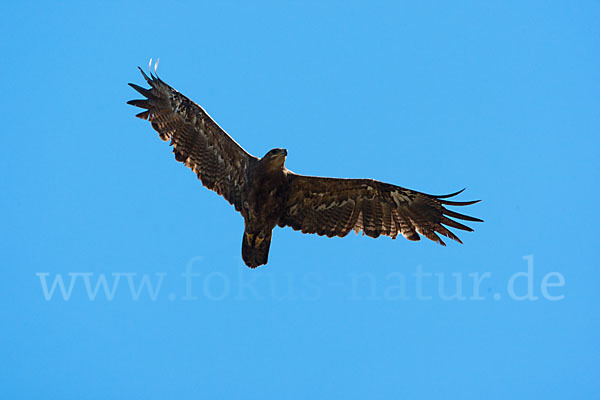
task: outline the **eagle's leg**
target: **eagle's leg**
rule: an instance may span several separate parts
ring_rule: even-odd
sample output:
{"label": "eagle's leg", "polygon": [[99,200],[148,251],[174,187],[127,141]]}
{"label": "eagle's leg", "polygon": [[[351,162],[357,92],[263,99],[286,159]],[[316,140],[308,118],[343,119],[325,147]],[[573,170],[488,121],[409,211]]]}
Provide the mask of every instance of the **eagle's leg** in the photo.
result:
{"label": "eagle's leg", "polygon": [[246,229],[243,236],[242,251],[242,257],[247,266],[254,268],[267,263],[272,234],[272,229],[267,231],[257,231]]}

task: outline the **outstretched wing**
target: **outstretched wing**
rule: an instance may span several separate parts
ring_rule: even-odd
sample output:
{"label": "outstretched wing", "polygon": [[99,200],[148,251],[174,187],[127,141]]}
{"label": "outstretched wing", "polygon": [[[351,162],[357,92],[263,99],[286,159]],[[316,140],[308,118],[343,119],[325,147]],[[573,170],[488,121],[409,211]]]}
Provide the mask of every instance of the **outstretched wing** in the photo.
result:
{"label": "outstretched wing", "polygon": [[471,221],[482,222],[482,220],[448,210],[445,206],[464,206],[473,204],[479,201],[458,202],[445,200],[462,192],[442,196],[430,195],[369,179],[346,179],[311,177],[289,173],[290,185],[290,194],[286,205],[287,209],[278,226],[289,226],[304,233],[314,233],[330,237],[337,236],[344,237],[352,230],[358,233],[361,229],[365,235],[376,238],[382,234],[394,238],[399,234],[410,240],[420,240],[420,234],[440,244],[445,245],[437,233],[462,243],[446,226],[472,232],[472,229],[450,218]]}
{"label": "outstretched wing", "polygon": [[259,160],[248,153],[238,144],[208,115],[204,109],[153,75],[148,76],[140,69],[151,89],[146,89],[132,83],[128,84],[147,98],[142,100],[132,100],[127,103],[147,110],[136,115],[138,118],[149,120],[163,141],[170,140],[176,160],[182,162],[194,171],[205,186],[221,195],[234,206],[237,211],[241,211],[241,190],[247,179],[246,172],[250,164]]}

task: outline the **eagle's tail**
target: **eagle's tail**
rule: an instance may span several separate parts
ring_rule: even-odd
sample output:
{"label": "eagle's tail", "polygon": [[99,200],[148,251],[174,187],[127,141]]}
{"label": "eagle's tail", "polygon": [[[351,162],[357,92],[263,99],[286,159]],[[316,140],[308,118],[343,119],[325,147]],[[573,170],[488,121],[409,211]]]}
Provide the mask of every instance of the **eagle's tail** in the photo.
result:
{"label": "eagle's tail", "polygon": [[247,266],[254,268],[267,263],[272,234],[272,231],[264,232],[253,232],[245,230],[243,238],[242,249],[242,257]]}

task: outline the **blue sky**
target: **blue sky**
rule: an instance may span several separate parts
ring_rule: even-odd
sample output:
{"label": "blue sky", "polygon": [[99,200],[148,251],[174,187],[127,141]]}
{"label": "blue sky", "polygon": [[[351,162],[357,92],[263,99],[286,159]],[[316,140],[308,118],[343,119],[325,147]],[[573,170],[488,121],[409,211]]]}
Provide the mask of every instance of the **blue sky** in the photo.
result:
{"label": "blue sky", "polygon": [[[98,399],[103,398],[382,398],[592,398],[600,391],[597,216],[600,109],[600,6],[597,2],[237,2],[105,2],[23,2],[5,5],[0,27],[3,125],[0,254],[2,258],[0,354],[0,391],[12,398]],[[484,199],[467,212],[486,220],[461,236],[465,245],[348,236],[329,239],[276,228],[268,265],[252,271],[243,265],[240,255],[243,220],[224,199],[205,189],[190,171],[175,161],[168,147],[126,101],[139,96],[125,84],[142,82],[136,66],[146,67],[150,57],[161,59],[158,71],[163,79],[198,103],[247,150],[259,157],[275,146],[288,148],[287,167],[298,173],[326,176],[374,178],[429,193],[446,193],[468,187],[461,199]],[[111,291],[92,291],[103,277]]]}

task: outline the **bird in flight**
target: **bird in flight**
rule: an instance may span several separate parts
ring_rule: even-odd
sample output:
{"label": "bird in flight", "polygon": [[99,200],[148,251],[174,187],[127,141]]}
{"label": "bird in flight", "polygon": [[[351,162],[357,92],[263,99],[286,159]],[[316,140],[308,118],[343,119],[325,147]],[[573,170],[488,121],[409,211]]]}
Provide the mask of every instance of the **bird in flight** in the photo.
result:
{"label": "bird in flight", "polygon": [[410,241],[420,241],[420,235],[445,246],[444,242],[438,234],[462,243],[447,227],[468,231],[473,229],[455,220],[481,222],[483,220],[448,210],[445,206],[468,206],[479,201],[458,201],[448,200],[463,191],[445,195],[431,195],[370,179],[348,179],[306,176],[293,173],[284,166],[288,150],[280,148],[271,149],[261,159],[249,154],[214,121],[203,108],[177,91],[153,74],[147,75],[139,68],[150,89],[128,83],[146,99],[128,101],[128,104],[144,109],[137,117],[149,121],[163,141],[170,141],[176,160],[182,162],[196,173],[202,184],[225,198],[244,217],[245,227],[242,242],[242,258],[247,266],[254,268],[267,263],[273,228],[288,226],[303,233],[343,237],[353,230],[374,238],[384,235],[394,239],[400,234]]}

